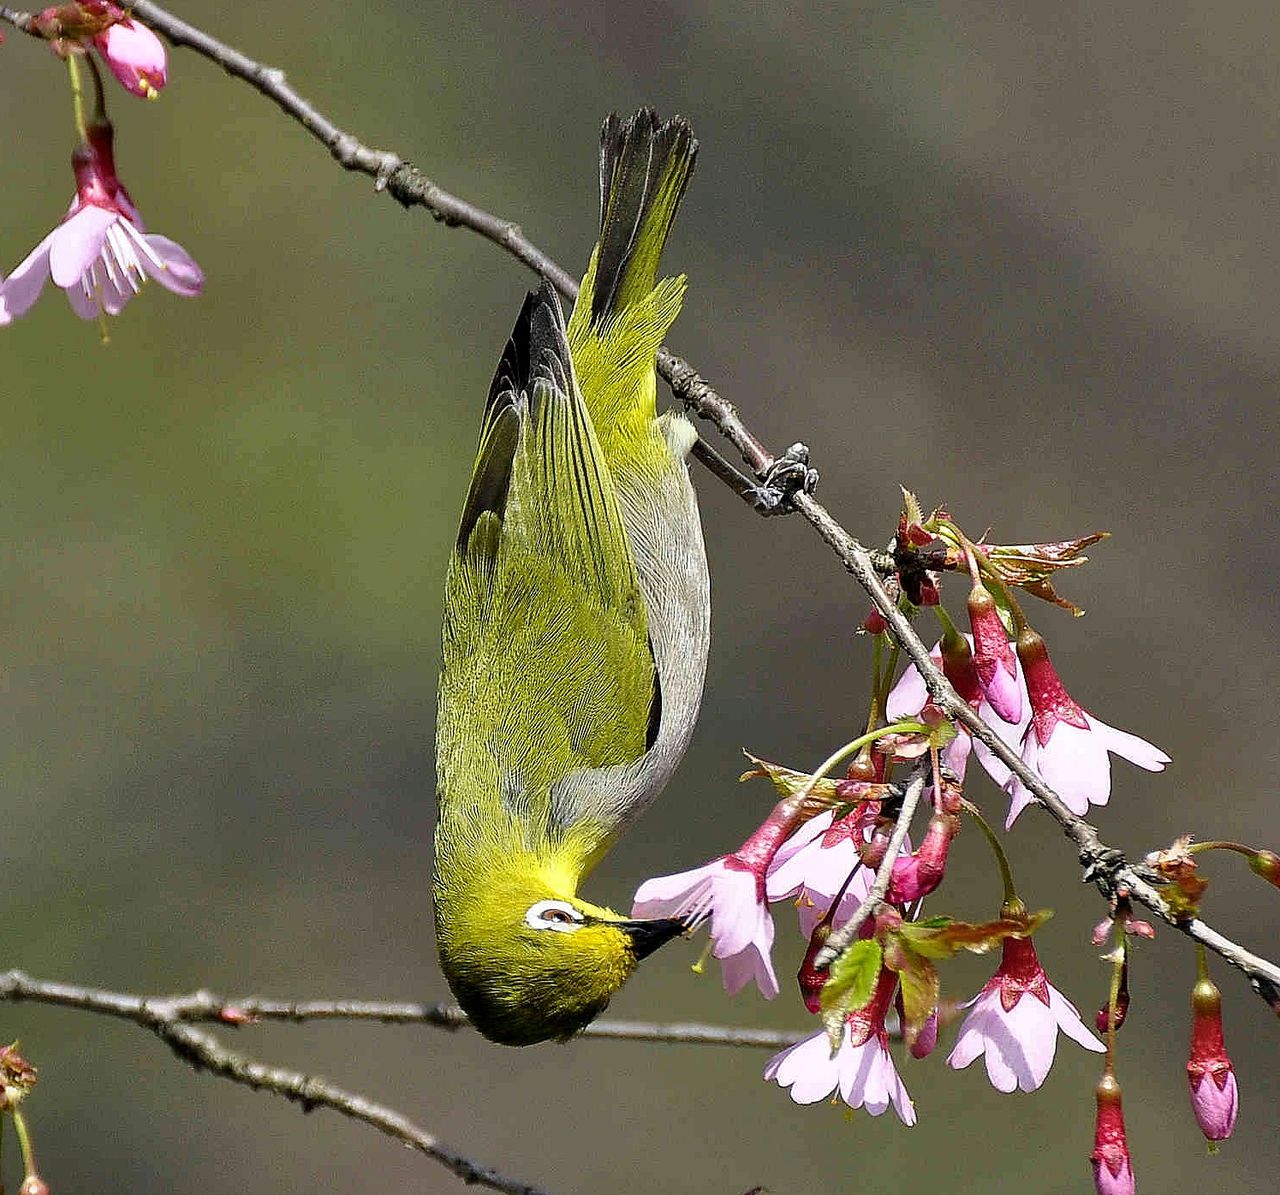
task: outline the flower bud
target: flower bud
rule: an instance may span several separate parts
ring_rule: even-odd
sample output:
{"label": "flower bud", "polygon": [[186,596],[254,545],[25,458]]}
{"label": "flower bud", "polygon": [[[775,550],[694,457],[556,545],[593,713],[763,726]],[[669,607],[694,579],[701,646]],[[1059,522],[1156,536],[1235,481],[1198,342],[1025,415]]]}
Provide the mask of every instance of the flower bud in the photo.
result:
{"label": "flower bud", "polygon": [[1249,858],[1249,865],[1253,871],[1275,886],[1280,887],[1280,856],[1269,850],[1259,850]]}
{"label": "flower bud", "polygon": [[1206,1139],[1213,1143],[1232,1136],[1238,1112],[1238,1088],[1231,1061],[1226,1051],[1222,1029],[1220,992],[1207,976],[1197,982],[1192,991],[1193,1026],[1189,1060],[1187,1066],[1193,1113]]}
{"label": "flower bud", "polygon": [[24,1180],[19,1190],[19,1195],[49,1195],[49,1187],[40,1176],[31,1173]]}
{"label": "flower bud", "polygon": [[1114,1076],[1108,1073],[1103,1076],[1096,1089],[1097,1113],[1095,1127],[1095,1144],[1090,1158],[1093,1165],[1096,1195],[1133,1195],[1136,1189],[1123,1116],[1120,1087]]}
{"label": "flower bud", "polygon": [[113,74],[128,91],[142,98],[155,99],[167,81],[167,53],[164,45],[150,27],[126,16],[93,37],[93,43]]}
{"label": "flower bud", "polygon": [[919,1032],[909,1046],[909,1051],[914,1058],[922,1059],[928,1056],[936,1047],[938,1039],[939,1015],[936,1008],[925,1021]]}
{"label": "flower bud", "polygon": [[983,585],[977,583],[970,593],[967,602],[974,643],[974,664],[983,694],[997,715],[1007,723],[1017,724],[1022,714],[1022,696],[1013,649],[1000,618],[995,600]]}
{"label": "flower bud", "polygon": [[959,819],[953,815],[938,813],[932,817],[921,845],[913,855],[897,859],[894,863],[886,900],[894,904],[907,904],[920,899],[934,891],[941,882],[944,875],[950,844],[958,829]]}
{"label": "flower bud", "polygon": [[817,970],[814,965],[814,961],[830,935],[831,927],[830,922],[824,921],[816,927],[796,976],[804,1004],[809,1012],[816,1015],[821,1011],[821,991],[828,977],[827,970]]}

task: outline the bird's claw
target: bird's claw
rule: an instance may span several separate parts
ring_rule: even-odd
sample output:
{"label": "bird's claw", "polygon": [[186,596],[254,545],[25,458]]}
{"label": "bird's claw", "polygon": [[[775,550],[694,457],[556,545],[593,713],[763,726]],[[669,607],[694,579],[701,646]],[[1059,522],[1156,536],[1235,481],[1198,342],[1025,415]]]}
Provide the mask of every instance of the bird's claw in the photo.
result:
{"label": "bird's claw", "polygon": [[802,442],[792,445],[776,458],[766,471],[759,485],[750,492],[751,504],[756,511],[765,516],[786,514],[794,509],[793,500],[797,493],[813,493],[819,479],[818,471],[808,466],[809,450]]}

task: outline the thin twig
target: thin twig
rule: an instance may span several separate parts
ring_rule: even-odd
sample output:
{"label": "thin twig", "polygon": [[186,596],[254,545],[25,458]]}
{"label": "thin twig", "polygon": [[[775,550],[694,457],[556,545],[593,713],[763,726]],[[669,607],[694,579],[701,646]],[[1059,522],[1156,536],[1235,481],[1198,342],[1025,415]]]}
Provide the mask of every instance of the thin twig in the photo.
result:
{"label": "thin twig", "polygon": [[[1085,875],[1109,900],[1125,893],[1241,971],[1268,1001],[1280,1000],[1280,967],[1250,952],[1198,919],[1180,920],[1155,887],[1136,872],[1121,852],[1102,842],[1095,827],[1069,810],[1059,796],[957,695],[880,582],[880,574],[891,570],[891,562],[861,545],[809,492],[799,492],[790,498],[791,506],[809,522],[869,595],[925,681],[933,701],[949,717],[962,723],[998,757],[1041,803],[1076,847]],[[575,278],[525,236],[518,223],[496,216],[442,189],[406,160],[393,153],[370,148],[329,119],[288,85],[283,71],[259,63],[147,0],[134,0],[132,12],[167,36],[174,45],[189,47],[257,89],[321,141],[344,168],[366,174],[404,206],[421,206],[447,226],[465,227],[493,242],[537,273],[548,278],[568,298],[577,294]],[[735,408],[686,362],[664,347],[657,354],[658,371],[687,410],[716,427],[734,446],[759,480],[763,481],[776,459],[742,422]],[[0,17],[22,28],[28,15],[0,7]]]}
{"label": "thin twig", "polygon": [[[448,1030],[471,1029],[471,1025],[462,1009],[448,1001],[428,1003],[346,1000],[289,1001],[252,996],[229,999],[204,990],[171,996],[142,996],[79,985],[33,979],[20,970],[0,974],[0,1001],[28,1001],[110,1015],[150,1028],[155,1020],[240,1026],[262,1021],[304,1022],[319,1020],[369,1021],[392,1024],[417,1024]],[[586,1038],[782,1049],[805,1036],[794,1032],[741,1028],[696,1022],[664,1023],[604,1019],[587,1026],[578,1036]]]}
{"label": "thin twig", "polygon": [[814,959],[814,967],[819,970],[828,967],[858,936],[860,928],[884,898],[891,882],[894,865],[900,854],[930,772],[928,757],[927,756],[907,785],[891,837],[868,893],[849,920],[831,934]]}
{"label": "thin twig", "polygon": [[[204,993],[174,997],[147,997],[62,983],[35,980],[16,970],[0,975],[0,1000],[37,1002],[104,1014],[127,1020],[151,1032],[197,1070],[206,1070],[256,1090],[266,1091],[301,1105],[305,1111],[323,1106],[371,1126],[435,1160],[469,1185],[480,1185],[510,1195],[548,1195],[541,1188],[482,1165],[455,1150],[395,1110],[315,1076],[269,1065],[224,1045],[215,1035],[192,1024],[192,1014],[215,1000]],[[235,1016],[216,1018],[234,1024]]]}

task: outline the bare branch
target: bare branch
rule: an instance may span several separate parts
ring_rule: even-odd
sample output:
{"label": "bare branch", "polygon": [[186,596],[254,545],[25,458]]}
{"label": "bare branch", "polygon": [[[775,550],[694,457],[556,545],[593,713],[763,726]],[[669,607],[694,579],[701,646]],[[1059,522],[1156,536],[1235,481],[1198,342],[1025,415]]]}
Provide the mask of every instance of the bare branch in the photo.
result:
{"label": "bare branch", "polygon": [[[1156,887],[1135,871],[1122,852],[1103,843],[1094,826],[1070,811],[1061,799],[955,692],[907,620],[885,590],[879,578],[893,570],[892,560],[863,546],[809,492],[788,495],[788,504],[808,521],[870,597],[926,683],[933,702],[949,717],[965,725],[1022,781],[1076,846],[1086,881],[1093,882],[1107,899],[1127,894],[1243,972],[1262,997],[1273,1003],[1280,997],[1280,967],[1248,951],[1198,919],[1179,920]],[[132,12],[165,35],[175,45],[190,48],[257,89],[325,145],[344,168],[367,175],[405,207],[421,206],[446,226],[467,228],[497,245],[552,283],[568,298],[576,297],[578,286],[573,276],[525,236],[519,224],[488,212],[444,190],[398,154],[371,148],[344,130],[290,87],[282,70],[263,65],[148,0],[134,0]],[[657,354],[657,369],[688,412],[713,425],[737,450],[758,481],[764,482],[777,459],[741,421],[735,408],[684,360],[664,347]],[[0,6],[0,17],[21,29],[29,28],[30,15]],[[721,480],[729,481],[723,470],[714,470]]]}
{"label": "bare branch", "polygon": [[894,865],[900,854],[929,774],[929,760],[926,756],[907,785],[890,839],[869,891],[850,919],[833,932],[814,958],[815,969],[827,967],[855,940],[862,925],[883,899],[891,882]]}

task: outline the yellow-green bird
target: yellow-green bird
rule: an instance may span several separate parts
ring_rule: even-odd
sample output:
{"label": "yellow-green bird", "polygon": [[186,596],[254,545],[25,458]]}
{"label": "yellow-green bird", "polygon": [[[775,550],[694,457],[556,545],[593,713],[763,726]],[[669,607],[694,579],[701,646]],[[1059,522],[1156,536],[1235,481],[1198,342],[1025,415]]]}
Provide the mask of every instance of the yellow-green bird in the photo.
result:
{"label": "yellow-green bird", "polygon": [[685,279],[655,280],[661,253],[693,168],[697,144],[687,123],[643,110],[625,121],[609,117],[601,136],[601,231],[567,329],[555,291],[545,282],[525,302],[490,388],[476,461],[446,584],[437,741],[439,807],[434,891],[438,945],[447,982],[476,1027],[492,1040],[516,1046],[571,1036],[598,1014],[644,956],[682,931],[679,920],[633,920],[578,898],[578,886],[627,826],[664,787],[688,744],[700,703],[709,641],[709,585],[701,525],[685,459],[697,433],[680,413],[657,414],[654,356],[682,303]]}

